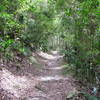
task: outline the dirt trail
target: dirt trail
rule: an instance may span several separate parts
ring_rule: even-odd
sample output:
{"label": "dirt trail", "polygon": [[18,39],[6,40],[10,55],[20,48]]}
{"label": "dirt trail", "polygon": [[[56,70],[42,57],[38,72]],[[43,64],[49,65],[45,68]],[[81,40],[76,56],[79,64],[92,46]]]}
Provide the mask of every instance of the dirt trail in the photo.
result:
{"label": "dirt trail", "polygon": [[[0,92],[5,95],[1,97],[1,99],[0,100],[66,100],[66,98],[67,94],[71,91],[75,91],[74,79],[70,76],[65,77],[65,76],[62,75],[62,71],[64,63],[63,61],[63,57],[56,52],[52,52],[52,54],[46,54],[48,53],[39,52],[37,57],[38,61],[40,61],[43,65],[41,69],[40,70],[39,68],[40,72],[39,74],[34,76],[31,74],[22,76],[18,76],[14,75],[6,69],[4,69],[1,71],[0,72]],[[33,71],[31,69],[31,68],[29,70]],[[6,95],[7,95],[8,96],[4,96]]]}

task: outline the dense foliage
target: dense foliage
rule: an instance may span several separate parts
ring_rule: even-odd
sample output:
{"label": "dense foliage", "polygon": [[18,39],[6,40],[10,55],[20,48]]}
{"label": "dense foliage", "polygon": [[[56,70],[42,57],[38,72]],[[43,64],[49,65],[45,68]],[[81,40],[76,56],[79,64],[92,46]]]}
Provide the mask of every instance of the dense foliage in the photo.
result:
{"label": "dense foliage", "polygon": [[[64,25],[66,27],[67,31],[64,35],[66,36],[64,38],[66,42],[66,48],[65,53],[67,57],[69,62],[74,64],[76,68],[76,74],[81,77],[82,80],[86,79],[91,82],[97,82],[97,84],[100,80],[98,73],[99,74],[100,74],[99,69],[100,71],[100,36],[99,31],[100,33],[100,27],[99,18],[100,16],[98,10],[99,12],[99,1],[95,0],[84,0],[80,2],[77,2],[72,3],[72,7],[68,7],[70,8],[66,10],[66,14],[67,18],[64,19],[64,23],[66,19],[68,21],[70,22],[68,23]],[[70,23],[69,27],[68,25]],[[75,4],[76,3],[76,6]]]}
{"label": "dense foliage", "polygon": [[0,3],[0,55],[9,58],[12,56],[15,51],[21,53],[28,54],[29,50],[33,50],[40,49],[44,51],[48,51],[51,47],[48,46],[50,42],[55,42],[55,38],[54,41],[50,41],[51,38],[51,37],[56,36],[60,38],[65,43],[62,51],[65,55],[67,61],[75,66],[76,70],[75,70],[77,75],[81,77],[82,80],[86,79],[90,81],[91,82],[97,82],[97,84],[100,80],[99,73],[100,75],[100,33],[99,35],[100,29],[100,24],[99,20],[100,16],[99,12],[100,8],[100,1],[98,0],[12,0],[2,0]]}

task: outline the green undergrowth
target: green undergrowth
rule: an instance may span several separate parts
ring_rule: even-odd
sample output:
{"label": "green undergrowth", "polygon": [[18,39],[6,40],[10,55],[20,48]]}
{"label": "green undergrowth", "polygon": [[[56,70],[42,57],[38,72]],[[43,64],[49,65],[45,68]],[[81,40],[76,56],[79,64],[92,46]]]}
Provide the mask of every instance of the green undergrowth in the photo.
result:
{"label": "green undergrowth", "polygon": [[62,66],[64,67],[62,71],[63,75],[67,76],[68,75],[74,75],[75,71],[75,67],[74,66],[69,64],[66,64]]}

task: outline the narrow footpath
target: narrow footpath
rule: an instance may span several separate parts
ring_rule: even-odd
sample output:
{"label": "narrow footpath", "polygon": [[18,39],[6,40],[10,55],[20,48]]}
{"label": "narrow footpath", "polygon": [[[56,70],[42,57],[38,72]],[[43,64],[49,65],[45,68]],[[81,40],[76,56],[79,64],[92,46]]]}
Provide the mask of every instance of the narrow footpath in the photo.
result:
{"label": "narrow footpath", "polygon": [[[66,100],[67,95],[72,91],[76,91],[75,84],[74,85],[74,80],[71,76],[67,76],[65,77],[62,73],[64,66],[65,62],[63,60],[63,56],[60,55],[55,51],[50,54],[45,53],[41,52],[40,52],[35,55],[40,63],[42,67],[39,70],[39,74],[38,74],[34,76],[33,75],[28,73],[27,75],[22,76],[18,76],[14,75],[9,71],[6,69],[2,69],[4,70],[0,71],[0,92],[5,95],[3,95],[1,100]],[[31,67],[29,70],[33,71],[32,70]],[[6,94],[8,96],[5,96]]]}

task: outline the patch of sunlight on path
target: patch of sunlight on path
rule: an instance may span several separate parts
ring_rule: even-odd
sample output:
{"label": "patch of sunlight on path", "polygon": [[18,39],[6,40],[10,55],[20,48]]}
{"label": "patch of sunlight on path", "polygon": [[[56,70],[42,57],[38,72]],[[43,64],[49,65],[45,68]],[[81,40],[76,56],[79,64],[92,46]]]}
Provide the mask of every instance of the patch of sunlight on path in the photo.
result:
{"label": "patch of sunlight on path", "polygon": [[[51,54],[45,53],[41,51],[36,53],[39,54],[37,55],[45,59],[50,60],[56,60],[64,57],[62,56],[64,55],[56,55],[56,56]],[[57,54],[57,51],[54,51],[54,54]],[[52,50],[52,52],[53,52],[53,51]]]}
{"label": "patch of sunlight on path", "polygon": [[45,53],[41,51],[36,53],[38,54],[38,55],[45,59],[51,60],[56,59],[56,57],[52,55]]}
{"label": "patch of sunlight on path", "polygon": [[51,54],[56,55],[58,54],[58,51],[51,51]]}
{"label": "patch of sunlight on path", "polygon": [[56,81],[68,79],[69,78],[65,78],[62,76],[57,75],[55,76],[46,76],[44,77],[40,76],[42,77],[37,77],[37,80],[42,81]]}
{"label": "patch of sunlight on path", "polygon": [[43,69],[50,70],[60,70],[65,68],[65,66],[60,66],[62,67],[55,67],[49,68],[45,68]]}

